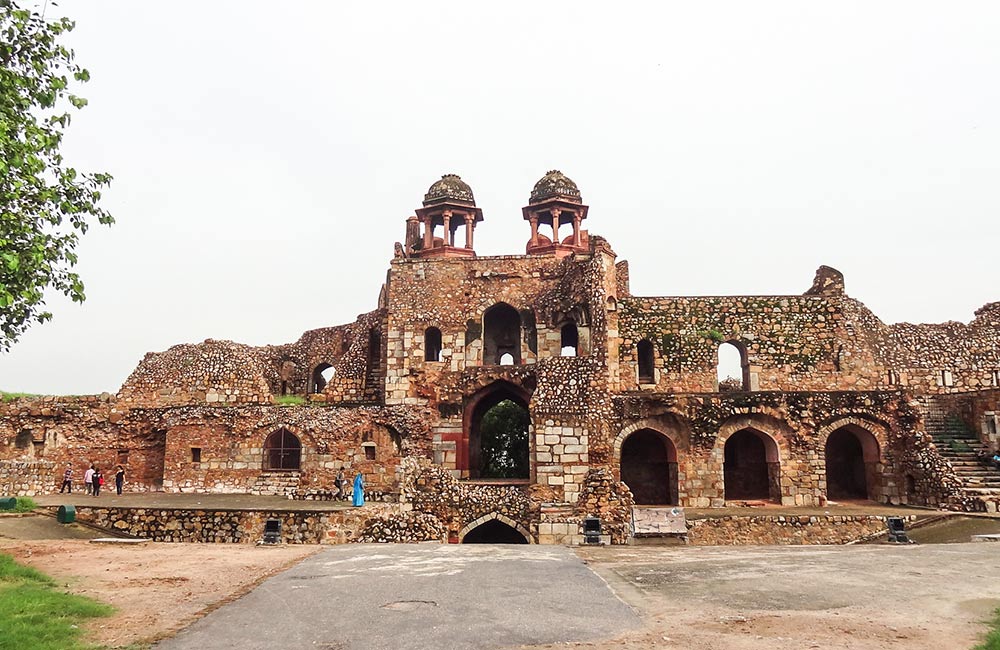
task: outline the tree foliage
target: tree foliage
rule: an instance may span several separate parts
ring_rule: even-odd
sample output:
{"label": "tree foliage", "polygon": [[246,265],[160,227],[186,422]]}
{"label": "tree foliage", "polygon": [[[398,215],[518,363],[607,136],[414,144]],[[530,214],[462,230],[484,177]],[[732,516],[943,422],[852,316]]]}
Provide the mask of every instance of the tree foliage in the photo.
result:
{"label": "tree foliage", "polygon": [[8,349],[32,323],[48,321],[53,316],[44,309],[44,290],[55,289],[78,303],[85,299],[84,284],[72,269],[77,261],[76,246],[93,222],[109,225],[115,220],[100,204],[101,188],[110,184],[111,176],[105,173],[82,173],[65,163],[61,150],[64,131],[71,124],[70,110],[85,107],[86,100],[70,91],[72,85],[89,81],[89,72],[74,61],[74,53],[59,41],[75,24],[66,18],[50,21],[10,0],[0,0],[0,352]]}
{"label": "tree foliage", "polygon": [[484,413],[479,426],[481,471],[480,476],[484,478],[529,478],[528,438],[529,418],[527,410],[511,400],[504,400]]}

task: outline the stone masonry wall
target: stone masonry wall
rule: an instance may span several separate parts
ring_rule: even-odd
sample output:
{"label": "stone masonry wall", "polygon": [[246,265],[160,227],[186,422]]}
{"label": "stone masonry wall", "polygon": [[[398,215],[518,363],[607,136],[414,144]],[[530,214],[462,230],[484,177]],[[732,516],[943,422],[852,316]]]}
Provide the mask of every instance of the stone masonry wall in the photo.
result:
{"label": "stone masonry wall", "polygon": [[355,508],[331,511],[196,510],[186,509],[81,507],[76,510],[78,520],[111,530],[122,535],[162,542],[224,543],[252,544],[262,541],[266,520],[277,519],[282,521],[281,542],[288,544],[332,544],[358,541],[369,521],[398,511],[399,507],[392,504],[366,504],[365,508]]}
{"label": "stone masonry wall", "polygon": [[[697,546],[726,545],[780,545],[845,544],[887,530],[886,517],[866,515],[850,516],[785,516],[763,515],[750,517],[728,516],[719,518],[690,520],[688,524],[688,543]],[[913,521],[916,516],[909,516],[908,520]]]}
{"label": "stone masonry wall", "polygon": [[51,492],[51,479],[54,469],[54,464],[45,460],[33,461],[0,460],[0,496],[34,496]]}

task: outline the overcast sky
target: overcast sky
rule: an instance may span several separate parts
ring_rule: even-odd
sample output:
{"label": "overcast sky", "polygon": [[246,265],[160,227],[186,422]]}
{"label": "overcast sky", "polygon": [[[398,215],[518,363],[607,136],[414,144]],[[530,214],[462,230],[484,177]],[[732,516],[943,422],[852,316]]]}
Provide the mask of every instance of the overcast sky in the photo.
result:
{"label": "overcast sky", "polygon": [[46,11],[78,21],[70,41],[93,80],[81,90],[91,104],[75,116],[64,150],[79,169],[110,171],[116,178],[105,203],[119,223],[89,231],[78,253],[88,299],[82,307],[52,296],[53,322],[35,326],[0,361],[0,389],[40,393],[83,394],[117,390],[145,353],[212,337],[259,345],[292,342],[306,329],[342,324],[374,308],[396,242],[429,185],[445,173],[456,172],[471,185],[485,217],[474,240],[479,255],[523,253],[530,231],[520,212],[536,179],[558,167],[577,182],[591,211],[585,225],[631,263],[632,292],[637,295],[798,294],[807,289],[819,264],[843,271],[848,291],[887,322],[969,321],[977,308],[1000,297],[1000,4],[994,2],[778,2],[592,3],[158,2],[65,0]]}

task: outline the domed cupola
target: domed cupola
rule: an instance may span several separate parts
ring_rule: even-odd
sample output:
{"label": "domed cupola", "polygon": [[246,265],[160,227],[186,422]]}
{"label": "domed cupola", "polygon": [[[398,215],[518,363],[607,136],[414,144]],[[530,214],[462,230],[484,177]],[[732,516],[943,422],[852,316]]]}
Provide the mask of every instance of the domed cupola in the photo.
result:
{"label": "domed cupola", "polygon": [[[529,205],[522,209],[524,219],[531,223],[531,237],[526,249],[528,254],[541,255],[552,254],[560,258],[576,252],[586,252],[589,248],[588,232],[581,229],[581,221],[586,218],[589,207],[583,204],[577,184],[560,171],[552,169],[536,183],[529,198]],[[559,239],[559,226],[572,224],[573,232],[562,240]],[[551,238],[539,230],[539,225],[548,227],[551,231]]]}
{"label": "domed cupola", "polygon": [[[474,196],[471,187],[456,174],[447,174],[431,185],[424,197],[423,208],[416,210],[416,220],[422,227],[422,234],[418,232],[416,223],[412,229],[408,227],[407,245],[408,253],[414,257],[441,257],[476,256],[473,247],[473,235],[476,222],[483,221],[482,210],[476,207]],[[457,246],[456,241],[456,232],[463,223],[465,227],[465,239],[464,246]],[[442,227],[437,237],[434,230],[438,226]]]}

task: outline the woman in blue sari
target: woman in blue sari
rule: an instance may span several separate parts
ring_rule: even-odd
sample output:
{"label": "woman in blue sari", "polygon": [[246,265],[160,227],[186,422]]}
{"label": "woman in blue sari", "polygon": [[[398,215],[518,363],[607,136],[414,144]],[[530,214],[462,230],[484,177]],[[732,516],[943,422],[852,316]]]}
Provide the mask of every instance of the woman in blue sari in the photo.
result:
{"label": "woman in blue sari", "polygon": [[362,474],[359,472],[354,479],[353,488],[353,501],[352,505],[356,507],[364,505],[364,482]]}

